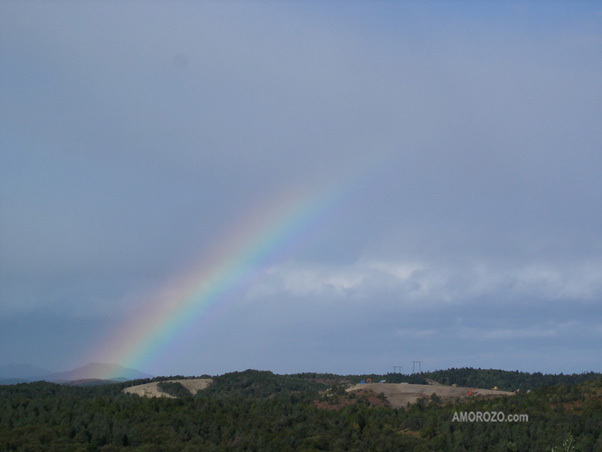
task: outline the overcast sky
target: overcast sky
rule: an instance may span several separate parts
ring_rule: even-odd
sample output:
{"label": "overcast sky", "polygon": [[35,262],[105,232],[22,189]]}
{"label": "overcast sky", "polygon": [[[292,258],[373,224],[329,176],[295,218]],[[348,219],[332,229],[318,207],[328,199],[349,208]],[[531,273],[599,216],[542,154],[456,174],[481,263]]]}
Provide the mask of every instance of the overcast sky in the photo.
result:
{"label": "overcast sky", "polygon": [[145,308],[170,281],[205,261],[206,254],[277,194],[336,182],[344,194],[294,237],[295,244],[256,264],[250,281],[240,286],[214,315],[191,319],[191,326],[139,370],[157,374],[214,374],[251,368],[280,372],[323,371],[340,373],[387,372],[399,364],[408,372],[414,359],[430,370],[463,366],[549,372],[602,371],[602,6],[597,2],[158,2],[1,2],[0,15],[0,365],[26,363],[58,371],[84,365],[122,320]]}

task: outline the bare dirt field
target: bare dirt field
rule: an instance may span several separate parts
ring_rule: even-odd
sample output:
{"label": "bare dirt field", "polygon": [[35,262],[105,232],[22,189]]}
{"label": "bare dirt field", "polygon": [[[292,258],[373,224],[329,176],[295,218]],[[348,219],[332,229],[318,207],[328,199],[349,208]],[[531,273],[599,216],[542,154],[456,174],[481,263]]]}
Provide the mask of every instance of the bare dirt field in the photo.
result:
{"label": "bare dirt field", "polygon": [[[175,398],[172,396],[160,391],[157,385],[159,382],[150,383],[124,388],[123,391],[124,392],[146,397],[158,397]],[[182,379],[180,380],[169,380],[169,382],[176,382],[181,384],[186,388],[194,395],[199,391],[204,389],[212,383],[213,379]]]}
{"label": "bare dirt field", "polygon": [[[416,402],[419,398],[429,397],[435,393],[443,402],[464,397],[477,397],[481,396],[490,397],[514,395],[513,392],[486,389],[437,385],[422,385],[402,383],[371,383],[366,384],[356,384],[346,389],[346,391],[353,391],[372,392],[377,394],[383,393],[391,406],[395,408],[401,407]],[[472,391],[471,396],[467,394]]]}

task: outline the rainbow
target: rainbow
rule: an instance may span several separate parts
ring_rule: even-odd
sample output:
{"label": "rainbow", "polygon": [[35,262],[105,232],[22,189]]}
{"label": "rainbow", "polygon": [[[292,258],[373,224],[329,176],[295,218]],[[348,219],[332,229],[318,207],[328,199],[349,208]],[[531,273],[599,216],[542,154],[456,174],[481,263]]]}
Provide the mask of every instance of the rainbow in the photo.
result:
{"label": "rainbow", "polygon": [[[124,320],[92,354],[95,361],[119,364],[130,368],[145,369],[204,316],[215,310],[217,305],[232,303],[233,295],[252,279],[259,269],[269,261],[285,254],[320,224],[320,220],[328,218],[328,214],[336,211],[335,207],[361,184],[349,184],[338,182],[324,186],[295,188],[269,202],[262,208],[254,208],[252,214],[242,220],[232,233],[226,235],[212,253],[185,275],[181,275],[172,283],[167,285],[151,298],[144,301],[140,309]],[[113,378],[112,374],[102,378]]]}

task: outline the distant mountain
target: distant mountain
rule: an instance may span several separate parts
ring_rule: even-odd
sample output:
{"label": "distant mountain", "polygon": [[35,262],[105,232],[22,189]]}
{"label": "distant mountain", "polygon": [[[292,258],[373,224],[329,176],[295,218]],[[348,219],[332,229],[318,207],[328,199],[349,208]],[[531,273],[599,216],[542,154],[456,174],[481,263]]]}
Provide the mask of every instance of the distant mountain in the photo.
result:
{"label": "distant mountain", "polygon": [[123,381],[147,378],[152,378],[152,375],[146,374],[137,370],[113,364],[94,363],[90,363],[82,367],[64,372],[51,372],[45,369],[24,364],[18,365],[10,365],[0,366],[0,385],[11,384],[24,383],[43,380],[50,382],[77,384],[101,384],[108,381]]}
{"label": "distant mountain", "polygon": [[43,380],[55,382],[65,382],[87,380],[129,380],[147,378],[152,378],[152,375],[146,374],[137,370],[113,364],[95,363],[90,363],[82,367],[73,370],[48,374],[43,376]]}
{"label": "distant mountain", "polygon": [[32,366],[28,364],[14,364],[12,365],[4,365],[0,366],[0,380],[5,380],[9,379],[14,380],[27,380],[43,375],[49,374],[51,372],[49,370],[39,367]]}

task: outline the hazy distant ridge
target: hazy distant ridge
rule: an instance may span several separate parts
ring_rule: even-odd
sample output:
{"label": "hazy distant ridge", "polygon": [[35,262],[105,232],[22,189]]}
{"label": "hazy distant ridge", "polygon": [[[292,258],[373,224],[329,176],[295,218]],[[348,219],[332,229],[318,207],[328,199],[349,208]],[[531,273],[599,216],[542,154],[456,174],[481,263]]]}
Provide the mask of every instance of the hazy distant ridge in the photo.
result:
{"label": "hazy distant ridge", "polygon": [[52,382],[65,382],[94,379],[106,379],[109,374],[111,380],[129,380],[145,378],[150,378],[153,376],[140,371],[113,364],[95,363],[89,363],[82,367],[67,371],[59,372],[51,372],[47,370],[27,365],[20,365],[4,366],[0,367],[0,384],[12,384],[16,383],[38,381],[42,380]]}
{"label": "hazy distant ridge", "polygon": [[51,373],[49,370],[39,367],[32,366],[28,364],[16,364],[12,365],[0,365],[0,379],[26,379],[42,375],[46,375]]}

